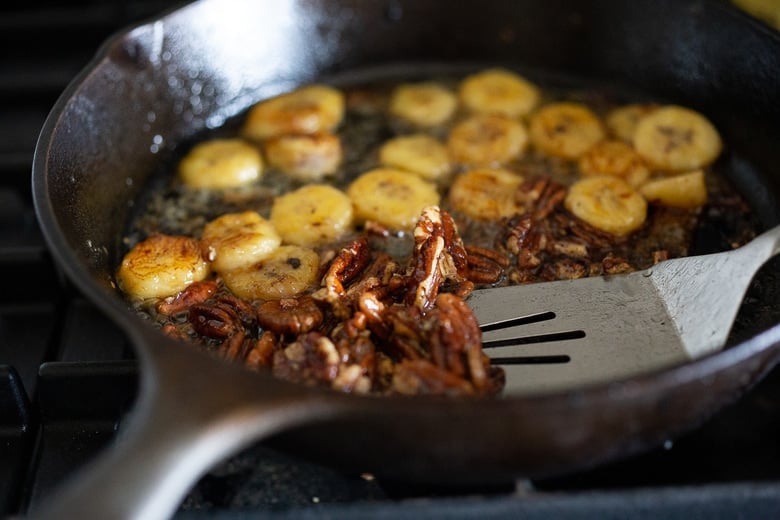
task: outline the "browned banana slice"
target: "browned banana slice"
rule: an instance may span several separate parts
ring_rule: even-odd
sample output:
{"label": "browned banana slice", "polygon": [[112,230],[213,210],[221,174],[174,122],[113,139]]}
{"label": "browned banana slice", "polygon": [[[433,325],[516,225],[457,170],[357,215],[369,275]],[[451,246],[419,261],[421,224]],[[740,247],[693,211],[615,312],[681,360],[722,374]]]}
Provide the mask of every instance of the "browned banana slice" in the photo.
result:
{"label": "browned banana slice", "polygon": [[292,177],[305,182],[316,181],[336,172],[342,160],[342,151],[341,142],[338,136],[330,133],[321,133],[312,135],[285,135],[267,140],[264,146],[266,158],[270,166],[277,168]]}
{"label": "browned banana slice", "polygon": [[343,119],[345,103],[343,92],[326,85],[312,84],[258,103],[249,110],[241,133],[248,139],[260,141],[281,135],[292,134],[302,134],[306,135],[333,131]]}
{"label": "browned banana slice", "polygon": [[474,113],[487,114],[496,114],[514,118],[524,116],[537,106],[540,98],[539,89],[532,83],[518,74],[508,70],[499,68],[492,68],[466,77],[461,83],[459,90],[459,98],[463,106],[468,110]]}
{"label": "browned banana slice", "polygon": [[605,121],[607,128],[612,136],[628,143],[633,143],[633,139],[636,127],[640,119],[644,116],[649,114],[658,108],[658,104],[648,103],[633,103],[615,108],[609,111],[605,117]]}
{"label": "browned banana slice", "polygon": [[276,198],[272,206],[270,220],[285,243],[308,246],[313,246],[338,239],[352,228],[353,220],[353,203],[345,193],[333,186],[324,184],[309,184]]}
{"label": "browned banana slice", "polygon": [[274,300],[293,297],[315,287],[318,283],[319,261],[319,255],[312,249],[294,245],[283,245],[276,249],[264,259],[247,267],[222,273],[222,277],[227,287],[238,297],[249,300]]}
{"label": "browned banana slice", "polygon": [[256,212],[248,210],[243,212],[225,214],[207,223],[204,227],[201,239],[203,248],[212,264],[212,268],[217,272],[222,272],[246,266],[262,259],[276,249],[281,244],[281,238],[271,223]]}
{"label": "browned banana slice", "polygon": [[467,171],[456,176],[448,193],[448,203],[455,209],[476,219],[483,220],[496,220],[522,212],[523,208],[516,199],[515,194],[519,186],[523,180],[521,176],[507,169],[499,169],[482,168]]}
{"label": "browned banana slice", "polygon": [[443,178],[449,173],[451,168],[447,148],[435,138],[426,134],[415,134],[396,137],[385,142],[379,150],[379,160],[382,165],[390,167],[402,169],[416,173],[426,179],[434,181]]}
{"label": "browned banana slice", "polygon": [[218,189],[236,187],[252,183],[258,180],[263,172],[263,162],[260,153],[256,147],[240,139],[215,139],[200,143],[193,147],[179,164],[179,174],[184,184],[193,188]]}
{"label": "browned banana slice", "polygon": [[451,158],[456,162],[464,165],[479,166],[486,166],[497,165],[508,162],[523,155],[528,143],[528,135],[524,126],[521,122],[503,116],[493,115],[475,115],[461,122],[453,128],[448,137],[447,146]]}
{"label": "browned banana slice", "polygon": [[684,171],[702,168],[714,162],[722,150],[722,143],[719,133],[711,122],[702,114],[685,107],[670,105],[661,108],[642,118],[637,125],[634,137],[634,148],[653,166],[663,170]]}
{"label": "browned banana slice", "polygon": [[630,146],[622,141],[610,140],[605,140],[594,145],[579,158],[578,165],[580,173],[584,176],[590,176],[607,175],[622,178],[634,187],[641,185],[649,177],[650,172],[641,156]]}
{"label": "browned banana slice", "polygon": [[647,205],[645,199],[633,187],[623,180],[616,177],[602,176],[604,177],[588,177],[576,182],[570,188],[564,203],[565,207],[576,216],[597,228],[619,236],[627,235],[640,228],[646,219],[647,211]]}
{"label": "browned banana slice", "polygon": [[457,102],[455,94],[441,84],[434,82],[423,82],[419,83],[409,83],[400,85],[393,91],[390,101],[389,110],[391,114],[416,126],[424,128],[438,126],[450,120],[456,110]]}
{"label": "browned banana slice", "polygon": [[640,193],[650,202],[672,207],[689,208],[696,208],[704,205],[707,201],[708,196],[704,174],[703,170],[696,170],[691,172],[651,180],[640,187]]}
{"label": "browned banana slice", "polygon": [[348,187],[347,192],[355,208],[356,217],[361,221],[373,221],[396,231],[410,231],[416,223],[423,208],[439,203],[440,198],[435,185],[422,179],[419,175],[402,170],[387,168],[378,168],[362,174]]}
{"label": "browned banana slice", "polygon": [[576,159],[605,137],[605,131],[600,120],[594,112],[583,104],[571,102],[559,102],[543,106],[532,115],[530,122],[530,135],[531,143],[539,150],[548,155],[570,159]]}
{"label": "browned banana slice", "polygon": [[161,298],[176,295],[192,283],[207,278],[211,268],[201,253],[201,244],[196,240],[190,237],[159,234],[153,235],[134,246],[124,257],[117,274],[118,283],[123,291],[132,297],[140,299]]}

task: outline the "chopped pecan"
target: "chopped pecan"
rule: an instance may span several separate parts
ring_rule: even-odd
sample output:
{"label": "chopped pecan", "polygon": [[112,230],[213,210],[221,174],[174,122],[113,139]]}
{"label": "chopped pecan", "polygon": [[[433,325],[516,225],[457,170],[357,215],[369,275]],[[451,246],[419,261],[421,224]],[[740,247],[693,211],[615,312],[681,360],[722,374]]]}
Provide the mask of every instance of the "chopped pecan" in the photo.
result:
{"label": "chopped pecan", "polygon": [[546,249],[548,241],[548,229],[544,222],[540,222],[533,219],[532,215],[527,214],[517,215],[508,221],[508,230],[505,242],[506,248],[517,257],[517,266],[521,269],[534,268],[541,264],[542,260],[540,255]]}
{"label": "chopped pecan", "polygon": [[410,395],[419,394],[438,394],[467,395],[472,393],[472,385],[466,380],[451,373],[445,369],[439,367],[425,359],[415,359],[413,360],[405,360],[397,364],[393,373],[391,387],[393,392]]}
{"label": "chopped pecan", "polygon": [[317,332],[310,332],[301,335],[293,342],[288,345],[282,350],[277,350],[274,354],[272,361],[272,372],[276,376],[289,381],[311,384],[320,383],[329,384],[338,376],[340,363],[338,352],[335,346],[329,338]]}
{"label": "chopped pecan", "polygon": [[270,366],[275,351],[281,348],[280,342],[280,338],[270,331],[265,331],[250,349],[245,356],[245,364],[250,368],[255,368]]}
{"label": "chopped pecan", "polygon": [[365,314],[361,312],[356,312],[351,319],[341,323],[335,328],[330,336],[337,349],[342,362],[350,364],[357,364],[368,373],[372,372],[374,367],[375,347],[370,337],[370,332],[367,328],[367,322]]}
{"label": "chopped pecan", "polygon": [[475,283],[469,280],[465,280],[461,282],[450,283],[446,283],[442,285],[442,291],[457,295],[458,296],[465,299],[475,288]]}
{"label": "chopped pecan", "polygon": [[319,300],[328,302],[333,306],[335,314],[341,318],[348,318],[350,311],[341,300],[346,293],[345,287],[360,274],[370,261],[371,254],[367,237],[361,237],[340,250],[336,256],[330,263],[322,282],[323,288],[315,293],[314,297]]}
{"label": "chopped pecan", "polygon": [[367,290],[358,297],[358,308],[361,314],[361,317],[365,322],[368,329],[372,330],[376,336],[383,339],[389,337],[391,330],[388,323],[385,320],[386,305],[378,298],[376,293]]}
{"label": "chopped pecan", "polygon": [[492,284],[498,282],[502,277],[504,273],[504,269],[510,265],[510,261],[508,257],[494,250],[482,247],[470,246],[466,246],[468,266],[467,276],[468,280],[477,283],[481,283]]}
{"label": "chopped pecan", "polygon": [[618,274],[631,272],[635,270],[625,258],[619,257],[610,252],[603,258],[602,263],[605,274]]}
{"label": "chopped pecan", "polygon": [[447,280],[458,282],[465,279],[468,267],[467,254],[460,238],[454,221],[448,213],[434,206],[424,209],[414,231],[415,242],[405,301],[408,305],[414,305],[424,311],[431,307],[439,291],[440,285]]}
{"label": "chopped pecan", "polygon": [[232,295],[223,295],[211,302],[207,302],[191,306],[187,316],[187,320],[196,332],[208,338],[225,340],[237,333],[254,329],[256,324],[256,317],[254,308],[248,303]]}
{"label": "chopped pecan", "polygon": [[585,264],[576,260],[568,258],[563,258],[552,262],[546,263],[541,270],[540,277],[544,280],[550,281],[582,278],[588,275],[589,271]]}
{"label": "chopped pecan", "polygon": [[232,309],[235,313],[239,320],[246,328],[251,329],[256,325],[257,319],[255,308],[249,303],[233,295],[221,295],[214,304],[220,307]]}
{"label": "chopped pecan", "polygon": [[188,314],[188,319],[194,330],[205,337],[224,340],[242,329],[241,321],[236,312],[227,306],[201,304],[190,307]]}
{"label": "chopped pecan", "polygon": [[619,238],[606,232],[600,230],[580,219],[568,213],[560,213],[556,215],[558,222],[563,228],[567,229],[574,235],[582,239],[593,248],[610,248],[619,241]]}
{"label": "chopped pecan", "polygon": [[566,187],[553,181],[548,177],[534,177],[523,182],[519,187],[515,195],[517,201],[533,219],[538,221],[546,218],[562,203],[566,196]]}
{"label": "chopped pecan", "polygon": [[657,250],[652,252],[652,258],[653,264],[657,264],[658,263],[666,260],[669,258],[669,254],[668,250]]}
{"label": "chopped pecan", "polygon": [[257,311],[257,321],[262,328],[284,336],[294,336],[313,330],[323,322],[323,314],[315,300],[308,295],[295,298],[285,298],[278,300],[268,301],[260,305]]}
{"label": "chopped pecan", "polygon": [[338,374],[332,382],[331,386],[336,390],[348,393],[354,393],[365,394],[369,392],[372,387],[371,378],[360,365],[354,364],[344,364],[339,367]]}
{"label": "chopped pecan", "polygon": [[189,309],[193,305],[205,302],[215,294],[219,287],[215,281],[211,280],[194,282],[174,297],[164,299],[157,304],[156,309],[158,313],[169,316],[183,312]]}
{"label": "chopped pecan", "polygon": [[444,293],[437,298],[435,309],[431,313],[430,335],[431,353],[432,360],[437,366],[445,368],[454,374],[469,379],[476,389],[480,390],[488,387],[488,372],[489,360],[483,356],[482,351],[481,331],[473,313],[464,300],[454,295]]}
{"label": "chopped pecan", "polygon": [[548,248],[551,253],[579,259],[587,259],[589,256],[588,244],[582,239],[578,237],[571,237],[569,238],[564,238],[553,241]]}
{"label": "chopped pecan", "polygon": [[237,332],[230,336],[219,346],[218,350],[226,359],[233,360],[244,359],[251,348],[254,341],[248,336],[246,332],[242,330],[238,330]]}
{"label": "chopped pecan", "polygon": [[429,355],[424,343],[424,320],[423,311],[416,306],[398,305],[391,305],[386,308],[383,317],[388,327],[390,333],[380,339],[384,351],[398,360],[424,358]]}

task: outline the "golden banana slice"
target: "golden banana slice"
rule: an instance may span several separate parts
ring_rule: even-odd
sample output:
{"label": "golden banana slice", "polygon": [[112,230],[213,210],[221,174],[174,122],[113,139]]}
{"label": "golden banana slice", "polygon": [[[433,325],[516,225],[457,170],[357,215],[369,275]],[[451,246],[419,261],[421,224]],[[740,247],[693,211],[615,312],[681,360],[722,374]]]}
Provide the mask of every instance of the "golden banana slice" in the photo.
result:
{"label": "golden banana slice", "polygon": [[648,103],[634,103],[614,108],[608,112],[605,118],[605,124],[610,134],[614,137],[628,143],[633,143],[633,139],[636,127],[639,121],[642,117],[651,113],[658,108],[658,104]]}
{"label": "golden banana slice", "polygon": [[283,242],[290,244],[313,246],[337,239],[349,231],[353,223],[353,203],[346,194],[333,186],[321,184],[310,184],[280,196],[275,199],[271,209],[270,218],[271,222],[282,238]]}
{"label": "golden banana slice", "polygon": [[275,300],[296,296],[318,285],[319,256],[314,250],[296,245],[283,245],[273,251],[264,259],[247,267],[225,272],[221,274],[225,284],[232,293],[240,298],[250,300]]}
{"label": "golden banana slice", "polygon": [[258,103],[248,111],[242,130],[242,135],[248,139],[260,141],[281,135],[292,134],[302,134],[306,135],[332,131],[340,124],[344,116],[345,102],[343,93],[337,89],[326,85],[312,84]]}
{"label": "golden banana slice", "polygon": [[454,93],[441,84],[434,82],[422,82],[401,84],[393,90],[389,104],[389,111],[392,115],[416,126],[426,128],[440,125],[451,119],[457,107],[457,99]]}
{"label": "golden banana slice", "polygon": [[584,104],[572,102],[559,102],[545,105],[531,116],[530,125],[530,141],[539,150],[548,155],[572,160],[576,159],[605,137],[605,131],[601,122],[597,115]]}
{"label": "golden banana slice", "polygon": [[447,148],[435,138],[426,134],[414,134],[396,137],[385,142],[379,150],[379,162],[384,166],[406,170],[418,174],[425,179],[435,181],[444,177],[450,172],[451,168]]}
{"label": "golden banana slice", "polygon": [[178,169],[181,180],[188,186],[195,188],[218,189],[242,186],[257,181],[263,173],[263,163],[261,155],[258,149],[252,145],[240,139],[215,139],[200,143],[193,147],[185,157],[180,161]]}
{"label": "golden banana slice", "polygon": [[271,223],[256,212],[252,211],[225,214],[211,221],[204,226],[201,239],[202,246],[206,256],[212,263],[212,268],[219,273],[244,267],[263,259],[281,245],[281,238]]}
{"label": "golden banana slice", "polygon": [[584,176],[592,176],[607,175],[622,178],[635,188],[640,185],[649,178],[650,172],[641,156],[629,145],[622,141],[612,140],[605,140],[594,145],[579,158],[578,165],[580,173]]}
{"label": "golden banana slice", "polygon": [[708,194],[703,170],[697,170],[686,173],[651,180],[640,187],[639,191],[649,202],[667,206],[683,208],[696,208],[702,206],[707,202]]}
{"label": "golden banana slice", "polygon": [[448,137],[447,146],[451,158],[457,163],[474,166],[485,166],[498,165],[522,156],[526,149],[528,142],[528,134],[525,127],[521,122],[500,115],[474,115],[457,124],[451,131]]}
{"label": "golden banana slice", "polygon": [[495,220],[523,212],[523,206],[516,201],[515,192],[523,180],[521,176],[507,169],[498,169],[482,168],[467,171],[457,175],[450,188],[447,198],[448,204],[454,209],[479,220]]}
{"label": "golden banana slice", "polygon": [[459,100],[465,108],[473,113],[488,114],[496,114],[514,118],[523,116],[531,112],[539,102],[540,96],[539,89],[532,83],[518,74],[511,71],[499,68],[493,68],[468,76],[461,82],[459,90]]}
{"label": "golden banana slice", "polygon": [[354,205],[357,219],[362,222],[369,221],[376,222],[394,231],[409,231],[413,229],[424,207],[439,204],[440,197],[435,185],[423,179],[416,174],[402,170],[389,168],[377,168],[364,173],[354,180],[347,189],[347,193]]}
{"label": "golden banana slice", "polygon": [[700,113],[685,107],[669,105],[661,108],[641,118],[636,129],[633,142],[636,149],[651,165],[660,169],[678,171],[695,170],[711,164],[718,156],[722,149],[722,142],[719,133],[710,121]]}
{"label": "golden banana slice", "polygon": [[118,284],[123,291],[134,298],[143,299],[168,297],[179,293],[192,283],[206,278],[210,272],[210,265],[202,255],[200,243],[195,239],[189,237],[160,234],[153,235],[134,246],[124,257],[117,273]]}
{"label": "golden banana slice", "polygon": [[647,204],[645,198],[641,195],[629,184],[623,180],[616,177],[603,176],[601,177],[588,177],[574,183],[570,188],[563,205],[574,215],[597,228],[618,236],[624,236],[640,228],[647,218]]}
{"label": "golden banana slice", "polygon": [[321,133],[312,135],[284,135],[270,139],[264,143],[265,156],[270,166],[278,169],[296,179],[306,182],[317,181],[336,172],[342,160],[342,148],[340,139],[337,135],[330,133]]}

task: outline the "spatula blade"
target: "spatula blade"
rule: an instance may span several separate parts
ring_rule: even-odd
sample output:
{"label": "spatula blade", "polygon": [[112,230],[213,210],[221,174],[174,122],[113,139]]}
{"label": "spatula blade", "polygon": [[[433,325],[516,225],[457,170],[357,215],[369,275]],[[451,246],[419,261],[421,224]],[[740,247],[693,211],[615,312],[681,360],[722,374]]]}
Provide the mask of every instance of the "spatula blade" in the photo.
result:
{"label": "spatula blade", "polygon": [[520,285],[475,291],[467,300],[482,327],[485,351],[497,364],[505,369],[507,377],[506,394],[513,394],[565,389],[587,384],[619,379],[684,362],[690,359],[661,298],[651,279],[649,270],[630,274]]}

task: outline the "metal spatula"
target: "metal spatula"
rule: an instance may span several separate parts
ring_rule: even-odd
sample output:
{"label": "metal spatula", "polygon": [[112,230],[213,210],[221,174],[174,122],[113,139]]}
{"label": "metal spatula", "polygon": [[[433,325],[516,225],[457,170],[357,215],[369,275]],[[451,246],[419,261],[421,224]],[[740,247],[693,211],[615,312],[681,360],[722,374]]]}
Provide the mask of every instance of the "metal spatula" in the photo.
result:
{"label": "metal spatula", "polygon": [[693,360],[723,348],[735,317],[752,278],[761,266],[780,251],[780,226],[776,226],[738,249],[726,252],[668,260],[643,271],[626,274],[496,288],[475,291],[468,300],[482,328],[485,351],[495,364],[504,367],[507,378],[506,393],[519,394],[562,389],[590,383],[613,380]]}

